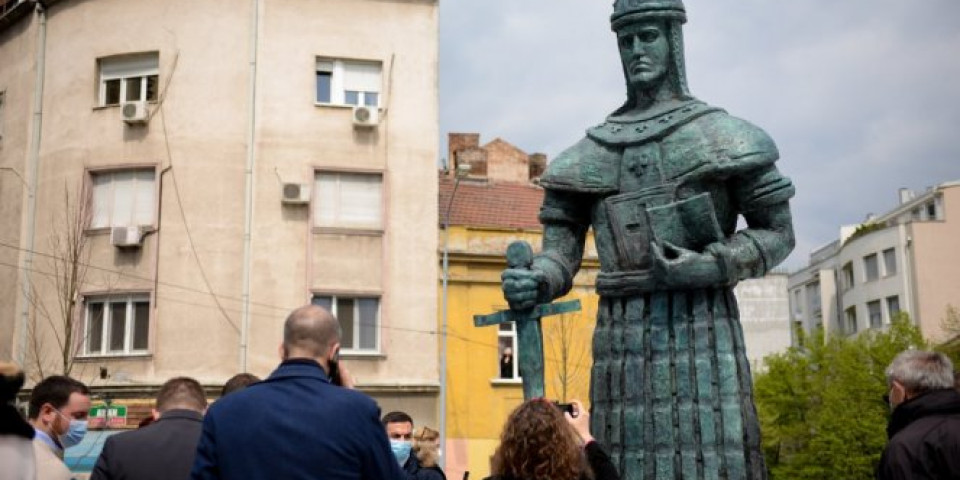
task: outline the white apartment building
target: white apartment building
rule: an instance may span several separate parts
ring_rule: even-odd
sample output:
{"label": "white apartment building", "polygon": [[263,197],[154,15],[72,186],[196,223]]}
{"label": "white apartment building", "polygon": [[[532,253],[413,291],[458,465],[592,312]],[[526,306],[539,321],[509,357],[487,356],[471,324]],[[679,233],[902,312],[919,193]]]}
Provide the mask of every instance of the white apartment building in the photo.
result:
{"label": "white apartment building", "polygon": [[[439,384],[437,314],[438,4],[437,0],[1,0],[0,5],[0,358],[21,361],[30,372],[56,372],[64,341],[75,363],[71,374],[114,398],[148,398],[166,378],[192,375],[213,390],[235,373],[246,371],[265,377],[277,364],[283,319],[292,308],[311,302],[331,307],[344,329],[342,357],[359,384],[386,408],[407,410],[422,424],[437,425]],[[53,246],[79,221],[86,270],[67,315],[74,320],[72,333],[47,317],[58,318],[58,262],[65,254]]]}
{"label": "white apartment building", "polygon": [[790,275],[788,282],[791,317],[795,326],[808,330],[822,326],[828,333],[853,334],[871,328],[884,328],[898,312],[906,312],[920,328],[925,338],[937,342],[949,340],[940,327],[948,306],[960,307],[960,251],[955,246],[960,234],[960,215],[953,209],[960,209],[960,181],[942,183],[920,194],[901,188],[899,205],[888,212],[870,219],[862,225],[843,227],[838,239],[812,252],[808,266]]}

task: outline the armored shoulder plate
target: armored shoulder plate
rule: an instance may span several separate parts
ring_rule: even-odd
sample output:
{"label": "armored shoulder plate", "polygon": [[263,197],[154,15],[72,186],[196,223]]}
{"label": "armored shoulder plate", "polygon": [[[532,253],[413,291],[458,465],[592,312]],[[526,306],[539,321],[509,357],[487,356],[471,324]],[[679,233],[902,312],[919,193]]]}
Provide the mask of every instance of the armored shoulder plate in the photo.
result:
{"label": "armored shoulder plate", "polygon": [[549,164],[544,174],[540,180],[540,184],[547,189],[584,193],[604,193],[617,191],[619,184],[619,160],[621,155],[618,150],[604,146],[589,138],[585,138],[561,153],[553,160]]}

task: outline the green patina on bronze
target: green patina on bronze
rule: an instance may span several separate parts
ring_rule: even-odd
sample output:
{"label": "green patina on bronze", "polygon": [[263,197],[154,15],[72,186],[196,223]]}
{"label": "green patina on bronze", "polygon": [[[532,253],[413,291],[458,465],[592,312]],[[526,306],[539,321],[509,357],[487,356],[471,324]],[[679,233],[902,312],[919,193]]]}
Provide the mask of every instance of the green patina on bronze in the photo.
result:
{"label": "green patina on bronze", "polygon": [[[600,299],[594,337],[591,376],[591,428],[595,437],[607,448],[624,479],[663,480],[690,479],[766,479],[750,373],[733,287],[742,279],[760,277],[783,260],[795,246],[789,202],[795,187],[775,167],[780,153],[764,130],[694,98],[688,90],[683,55],[682,26],[687,17],[681,0],[617,0],[610,20],[617,39],[627,86],[627,102],[551,162],[540,182],[546,191],[539,218],[545,229],[541,253],[535,256],[529,269],[508,267],[503,274],[503,290],[515,316],[568,293],[580,267],[587,231],[592,228],[601,265],[596,284]],[[539,339],[519,345],[521,359],[528,347],[539,348]],[[737,230],[738,218],[743,218],[747,227]]]}
{"label": "green patina on bronze", "polygon": [[[514,321],[517,331],[518,341],[518,367],[522,381],[525,400],[545,397],[544,374],[544,363],[542,333],[540,321],[542,317],[578,311],[582,308],[578,299],[570,301],[536,305],[531,308],[501,311],[488,315],[474,315],[474,323],[477,327],[495,325]],[[532,249],[528,243],[517,240],[509,245],[506,253],[508,269],[529,269],[532,264]]]}

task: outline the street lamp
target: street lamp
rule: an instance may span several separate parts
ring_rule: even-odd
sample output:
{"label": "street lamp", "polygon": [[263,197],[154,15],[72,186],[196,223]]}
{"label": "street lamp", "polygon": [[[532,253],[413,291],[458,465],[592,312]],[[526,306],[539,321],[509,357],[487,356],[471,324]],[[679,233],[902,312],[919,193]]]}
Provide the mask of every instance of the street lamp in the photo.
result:
{"label": "street lamp", "polygon": [[446,454],[446,415],[447,393],[447,347],[448,341],[447,337],[448,323],[448,288],[449,266],[448,261],[449,247],[448,249],[450,215],[455,196],[461,180],[470,173],[470,165],[466,163],[458,163],[455,168],[455,177],[454,186],[444,212],[443,225],[444,235],[442,249],[442,313],[441,338],[442,342],[440,360],[440,373],[441,377],[440,388],[440,409],[439,428],[441,452],[440,461],[441,468],[446,468],[445,462]]}

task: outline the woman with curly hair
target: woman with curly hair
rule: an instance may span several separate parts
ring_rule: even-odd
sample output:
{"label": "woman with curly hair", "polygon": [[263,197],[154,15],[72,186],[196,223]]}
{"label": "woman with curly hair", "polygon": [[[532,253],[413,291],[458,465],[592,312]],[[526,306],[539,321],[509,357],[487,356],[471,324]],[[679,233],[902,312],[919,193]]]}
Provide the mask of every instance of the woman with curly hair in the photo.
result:
{"label": "woman with curly hair", "polygon": [[535,399],[523,403],[511,413],[505,425],[501,438],[501,442],[492,459],[493,475],[486,480],[619,480],[619,475],[607,455],[600,447],[589,432],[589,415],[578,400],[573,400],[574,410],[573,415],[561,412],[557,406],[544,399]]}

